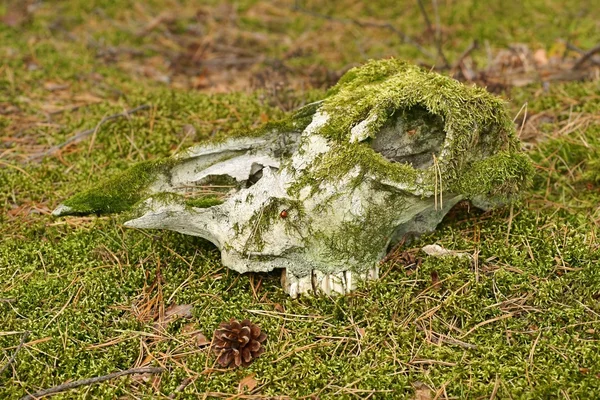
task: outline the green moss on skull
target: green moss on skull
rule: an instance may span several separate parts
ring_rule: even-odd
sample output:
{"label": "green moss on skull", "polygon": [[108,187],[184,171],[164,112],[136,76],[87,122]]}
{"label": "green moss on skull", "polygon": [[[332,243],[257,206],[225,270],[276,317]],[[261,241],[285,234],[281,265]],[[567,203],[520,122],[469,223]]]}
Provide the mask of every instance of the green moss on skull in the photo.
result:
{"label": "green moss on skull", "polygon": [[71,214],[87,214],[116,213],[126,211],[139,201],[148,195],[148,187],[160,175],[170,175],[170,170],[174,163],[173,159],[162,159],[164,160],[148,161],[139,163],[109,179],[90,189],[80,193],[67,200],[63,204],[71,209]]}
{"label": "green moss on skull", "polygon": [[[68,213],[78,215],[116,213],[128,211],[137,203],[150,195],[148,188],[162,175],[169,179],[172,167],[180,163],[185,163],[186,159],[168,158],[160,160],[141,162],[107,180],[102,181],[96,186],[78,194],[67,200],[63,204],[71,209]],[[243,130],[234,132],[228,137],[255,137],[267,135],[287,135],[302,132],[310,122],[320,102],[316,102],[307,105],[281,120],[268,123],[257,129]],[[205,183],[238,186],[237,182],[232,178],[225,175],[207,177]],[[185,201],[189,204],[198,207],[205,207],[218,204],[215,201],[207,200],[204,195],[198,198]],[[224,155],[213,163],[221,162],[238,155],[235,151]],[[280,151],[275,151],[280,157],[288,156],[289,149],[282,146]],[[222,138],[212,141],[216,144],[226,139]],[[284,138],[281,145],[285,145],[289,141]],[[204,164],[203,168],[209,167]]]}
{"label": "green moss on skull", "polygon": [[[393,59],[371,61],[347,72],[329,92],[318,112],[328,115],[327,122],[315,132],[327,139],[332,149],[328,154],[317,158],[311,167],[299,174],[299,182],[294,188],[301,188],[307,184],[318,185],[324,180],[337,180],[356,168],[360,169],[359,175],[369,174],[379,181],[391,180],[413,191],[456,190],[468,197],[483,192],[513,196],[529,184],[533,171],[528,161],[520,152],[513,122],[508,116],[503,100],[476,86],[467,86],[448,77]],[[406,163],[397,163],[387,159],[369,146],[369,140],[376,138],[381,129],[400,114],[411,118],[412,110],[423,110],[442,119],[446,140],[429,168],[419,170]],[[361,142],[353,143],[353,130],[361,130]],[[499,152],[503,155],[483,164],[481,160]],[[498,168],[488,175],[480,171]],[[426,126],[416,134],[428,133]],[[477,174],[477,182],[472,178]]]}
{"label": "green moss on skull", "polygon": [[[322,253],[322,257],[331,260],[330,265],[322,266],[324,270],[334,273],[346,270],[362,273],[373,267],[373,263],[381,259],[397,225],[397,219],[404,211],[409,201],[415,201],[399,193],[390,193],[382,203],[370,205],[365,214],[360,220],[356,220],[343,222],[332,231],[324,231],[316,232],[308,239],[314,242]],[[343,260],[343,265],[338,264]]]}
{"label": "green moss on skull", "polygon": [[464,194],[466,197],[471,198],[482,195],[509,199],[513,196],[517,195],[524,187],[530,186],[534,170],[529,159],[525,154],[519,153],[512,154],[504,151],[484,159],[472,162],[469,168],[464,170],[460,178],[454,181],[450,188],[452,192]]}
{"label": "green moss on skull", "polygon": [[198,208],[208,208],[213,206],[222,204],[224,199],[214,196],[207,196],[205,197],[192,198],[186,200],[185,204],[191,207]]}
{"label": "green moss on skull", "polygon": [[275,223],[283,223],[287,234],[302,236],[308,226],[304,207],[300,201],[281,198],[272,198],[241,227],[238,225],[233,228],[238,235],[249,235],[244,247],[244,252],[262,252],[265,246],[265,235],[272,227]]}
{"label": "green moss on skull", "polygon": [[268,122],[256,129],[250,130],[239,136],[258,137],[268,134],[284,134],[296,132],[299,133],[303,131],[310,123],[316,111],[323,101],[318,101],[306,105],[302,107],[285,117],[279,120]]}

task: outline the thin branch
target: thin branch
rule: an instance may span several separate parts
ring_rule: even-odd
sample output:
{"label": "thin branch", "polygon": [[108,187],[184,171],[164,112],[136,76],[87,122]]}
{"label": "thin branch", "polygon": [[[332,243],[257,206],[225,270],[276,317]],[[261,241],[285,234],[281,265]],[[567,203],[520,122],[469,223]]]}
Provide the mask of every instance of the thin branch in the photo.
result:
{"label": "thin branch", "polygon": [[450,64],[443,51],[441,43],[441,38],[434,33],[436,32],[433,28],[423,3],[422,0],[417,0],[420,10],[425,20],[427,27],[428,31],[434,34],[434,40],[437,51],[437,55],[442,61],[444,65],[441,67],[445,69],[450,68]]}
{"label": "thin branch", "polygon": [[389,30],[397,35],[404,42],[418,49],[423,54],[431,59],[435,60],[436,56],[422,46],[407,34],[397,28],[389,22],[379,22],[367,21],[350,18],[340,18],[330,15],[318,13],[307,9],[301,6],[299,0],[296,0],[292,10],[315,17],[328,20],[334,22],[345,24],[353,24],[363,28],[370,27]]}
{"label": "thin branch", "polygon": [[24,344],[30,333],[30,332],[26,331],[22,336],[20,342],[18,346],[6,365],[0,369],[0,377],[8,368],[16,359],[17,355],[24,345]]}
{"label": "thin branch", "polygon": [[468,65],[464,64],[464,60],[475,50],[479,48],[479,44],[477,40],[473,40],[471,44],[466,48],[456,61],[451,69],[451,76],[458,79],[461,75],[464,80],[469,81],[473,81],[477,77],[477,73],[471,69]]}
{"label": "thin branch", "polygon": [[[585,55],[586,51],[576,46],[570,42],[566,41],[566,48],[569,50],[574,51],[580,54],[581,55]],[[600,65],[600,59],[599,57],[591,56],[593,57],[589,60],[592,62],[597,65]],[[564,55],[563,59],[563,61],[566,56],[566,51],[565,53],[565,57]]]}
{"label": "thin branch", "polygon": [[54,153],[64,147],[70,144],[81,141],[86,137],[93,134],[98,131],[101,126],[105,123],[122,117],[128,117],[136,112],[150,108],[150,105],[143,105],[132,109],[124,111],[125,112],[108,116],[103,118],[94,128],[88,129],[78,133],[65,141],[53,147],[41,154],[32,157],[31,160],[39,160],[45,158],[45,157]]}
{"label": "thin branch", "polygon": [[421,0],[417,0],[420,10],[425,20],[425,22],[427,26],[428,31],[433,33],[435,31],[434,30],[431,23],[427,13],[424,6],[423,2]]}
{"label": "thin branch", "polygon": [[[580,54],[584,54],[585,52],[586,51],[576,46],[572,43],[568,41],[567,40],[565,44],[567,49],[570,50],[574,51]],[[564,52],[563,59],[567,57],[566,56],[567,52]]]}
{"label": "thin branch", "polygon": [[34,400],[38,398],[62,392],[71,389],[92,384],[99,383],[127,375],[148,373],[153,374],[159,374],[165,371],[165,368],[155,367],[145,367],[143,368],[134,368],[109,374],[107,375],[91,378],[89,378],[77,381],[65,383],[57,386],[39,391],[22,397],[21,400]]}
{"label": "thin branch", "polygon": [[573,70],[576,70],[580,68],[591,58],[595,55],[595,54],[600,52],[600,45],[598,45],[585,52],[572,67]]}
{"label": "thin branch", "polygon": [[441,24],[438,5],[437,0],[432,0],[433,10],[434,8],[435,22],[435,30],[436,40],[441,41]]}
{"label": "thin branch", "polygon": [[460,65],[474,50],[478,49],[479,45],[478,41],[475,39],[470,45],[459,57],[455,63],[453,67],[453,69],[457,69]]}

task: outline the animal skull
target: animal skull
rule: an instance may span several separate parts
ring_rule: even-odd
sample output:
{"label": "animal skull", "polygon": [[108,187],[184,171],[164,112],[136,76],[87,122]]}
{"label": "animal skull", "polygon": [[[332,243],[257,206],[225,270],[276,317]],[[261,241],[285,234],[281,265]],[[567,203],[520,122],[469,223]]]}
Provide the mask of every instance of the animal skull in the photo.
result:
{"label": "animal skull", "polygon": [[477,206],[487,208],[510,200],[529,182],[531,166],[519,148],[512,121],[508,118],[502,101],[479,88],[465,86],[449,78],[394,60],[373,61],[349,71],[322,101],[306,106],[276,125],[268,125],[250,136],[232,139],[223,143],[197,145],[167,160],[140,164],[109,182],[75,196],[57,208],[54,215],[123,211],[135,205],[137,216],[124,224],[128,227],[166,229],[205,238],[220,248],[223,265],[239,272],[285,269],[285,289],[293,298],[304,292],[344,293],[353,289],[358,281],[378,277],[378,264],[388,250],[408,233],[417,234],[433,230],[451,208],[460,200],[469,199]]}

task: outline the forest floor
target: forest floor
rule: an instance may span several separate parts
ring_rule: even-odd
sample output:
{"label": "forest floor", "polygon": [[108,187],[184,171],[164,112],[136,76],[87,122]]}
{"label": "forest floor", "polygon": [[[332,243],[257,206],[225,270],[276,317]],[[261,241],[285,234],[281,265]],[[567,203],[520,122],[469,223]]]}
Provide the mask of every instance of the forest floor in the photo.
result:
{"label": "forest floor", "polygon": [[[0,398],[11,399],[72,382],[136,368],[161,368],[60,391],[59,398],[336,398],[483,399],[502,398],[599,398],[600,390],[600,55],[592,51],[600,42],[600,10],[592,0],[465,1],[274,1],[78,0],[62,2],[23,0],[0,2],[0,356]],[[348,69],[367,60],[388,57],[405,59],[472,84],[482,85],[506,99],[526,151],[537,168],[533,185],[518,203],[486,213],[462,205],[453,210],[436,231],[399,250],[410,257],[392,257],[382,268],[382,279],[362,284],[348,296],[291,299],[282,291],[277,273],[240,275],[223,267],[217,249],[201,239],[168,232],[124,229],[114,216],[55,219],[49,214],[62,200],[135,162],[168,156],[191,144],[225,136],[234,129],[256,127],[316,99]],[[267,333],[266,352],[247,368],[220,369],[208,345],[218,324],[231,318],[253,320]],[[440,259],[426,256],[418,249],[432,242],[473,256]]]}

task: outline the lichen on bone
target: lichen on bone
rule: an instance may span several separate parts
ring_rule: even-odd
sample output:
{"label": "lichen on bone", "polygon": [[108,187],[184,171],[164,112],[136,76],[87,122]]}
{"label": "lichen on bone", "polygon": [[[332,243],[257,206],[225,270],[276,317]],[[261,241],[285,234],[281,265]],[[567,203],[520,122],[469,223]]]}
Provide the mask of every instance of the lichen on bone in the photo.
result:
{"label": "lichen on bone", "polygon": [[308,105],[278,123],[265,126],[245,137],[214,144],[200,144],[166,160],[142,163],[107,182],[74,196],[55,210],[54,215],[131,211],[134,215],[125,225],[137,228],[167,229],[202,237],[214,243],[221,251],[223,265],[240,272],[285,269],[285,288],[293,297],[307,291],[345,292],[354,288],[358,281],[377,277],[379,262],[390,248],[408,234],[417,234],[433,230],[454,204],[465,198],[486,209],[512,200],[531,180],[532,166],[520,150],[513,123],[507,115],[503,101],[480,88],[464,85],[447,77],[392,59],[369,62],[347,72],[322,101]]}

